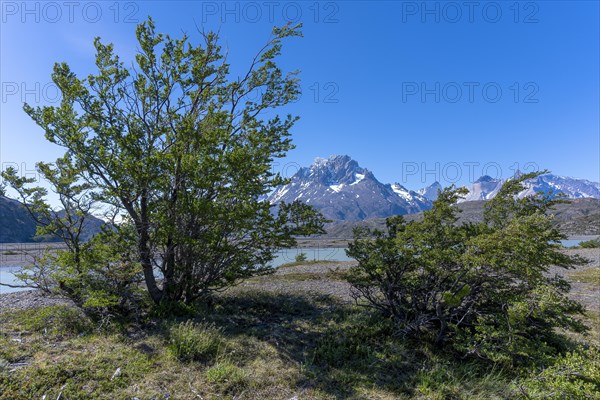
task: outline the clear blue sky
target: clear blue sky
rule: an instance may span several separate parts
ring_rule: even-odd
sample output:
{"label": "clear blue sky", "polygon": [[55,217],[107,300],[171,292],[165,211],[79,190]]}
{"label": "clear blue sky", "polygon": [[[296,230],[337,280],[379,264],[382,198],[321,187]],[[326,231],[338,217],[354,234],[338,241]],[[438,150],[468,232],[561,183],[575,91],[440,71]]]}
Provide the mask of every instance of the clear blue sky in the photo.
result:
{"label": "clear blue sky", "polygon": [[550,169],[553,173],[600,181],[599,72],[599,7],[597,1],[581,2],[475,2],[471,8],[463,2],[397,2],[220,2],[165,2],[159,1],[125,2],[40,2],[2,1],[1,50],[2,97],[0,121],[0,160],[4,167],[17,163],[23,172],[32,169],[37,160],[51,161],[62,153],[60,149],[46,143],[41,130],[21,110],[23,99],[32,104],[47,104],[56,98],[49,76],[54,62],[65,61],[81,76],[93,71],[93,37],[115,43],[116,51],[128,60],[135,52],[134,24],[150,15],[157,21],[158,30],[179,36],[184,31],[197,39],[196,28],[219,29],[233,67],[243,68],[268,37],[272,26],[298,21],[304,22],[304,37],[286,42],[281,63],[287,70],[301,69],[303,95],[301,100],[283,110],[302,116],[292,134],[297,147],[286,159],[288,175],[318,156],[347,153],[385,182],[399,182],[414,190],[438,178],[444,186],[454,182],[464,185],[484,172],[506,179],[517,165],[522,169],[534,166]]}

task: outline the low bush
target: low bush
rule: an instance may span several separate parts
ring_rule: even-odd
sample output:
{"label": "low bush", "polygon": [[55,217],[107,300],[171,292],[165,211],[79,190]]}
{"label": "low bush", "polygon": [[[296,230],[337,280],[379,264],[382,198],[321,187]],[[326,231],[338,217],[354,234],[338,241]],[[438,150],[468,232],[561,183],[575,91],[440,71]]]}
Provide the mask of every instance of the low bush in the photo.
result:
{"label": "low bush", "polygon": [[587,262],[580,257],[564,253],[559,243],[565,238],[554,226],[547,211],[560,201],[544,194],[520,199],[515,195],[523,189],[522,181],[539,175],[534,173],[506,183],[494,199],[486,203],[485,222],[459,225],[456,204],[465,190],[451,188],[441,191],[431,210],[426,211],[422,221],[405,222],[402,217],[388,218],[388,233],[357,230],[354,242],[350,244],[347,254],[359,262],[347,275],[357,300],[374,309],[393,321],[395,334],[434,344],[438,349],[452,350],[461,358],[484,359],[511,369],[515,365],[543,364],[567,348],[564,337],[558,331],[584,332],[588,329],[581,321],[584,311],[583,306],[567,296],[571,286],[564,278],[546,273],[554,266],[570,269]]}
{"label": "low bush", "polygon": [[598,239],[593,240],[583,241],[579,243],[579,247],[584,248],[600,248],[600,240]]}
{"label": "low bush", "polygon": [[300,253],[295,256],[295,261],[298,262],[303,262],[307,260],[307,256],[306,253]]}
{"label": "low bush", "polygon": [[518,386],[525,399],[600,399],[600,352],[597,348],[592,347],[588,348],[581,348],[557,358],[553,364],[543,370],[538,374],[521,381]]}

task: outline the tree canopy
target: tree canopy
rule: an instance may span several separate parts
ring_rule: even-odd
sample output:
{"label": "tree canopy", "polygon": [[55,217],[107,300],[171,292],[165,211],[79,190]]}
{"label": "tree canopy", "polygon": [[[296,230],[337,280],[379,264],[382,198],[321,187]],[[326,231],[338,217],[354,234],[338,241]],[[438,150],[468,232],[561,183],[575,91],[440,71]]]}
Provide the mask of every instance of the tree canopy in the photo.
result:
{"label": "tree canopy", "polygon": [[[196,44],[186,35],[176,38],[156,32],[154,20],[149,19],[136,27],[139,49],[132,66],[127,67],[115,52],[112,44],[103,44],[99,37],[94,40],[97,72],[81,79],[65,63],[56,63],[51,78],[61,92],[60,105],[35,107],[25,104],[23,109],[45,132],[47,140],[64,148],[66,154],[54,163],[38,163],[39,170],[59,195],[65,212],[61,217],[45,203],[46,190],[30,186],[31,180],[19,178],[13,169],[3,175],[49,232],[65,236],[77,270],[84,271],[78,237],[81,223],[91,211],[100,209],[106,212],[112,222],[106,234],[126,244],[114,247],[114,251],[124,250],[141,269],[148,292],[154,301],[193,301],[210,291],[232,284],[238,279],[266,272],[276,250],[294,245],[296,236],[321,232],[324,219],[310,207],[301,203],[283,204],[275,210],[263,197],[287,180],[271,170],[274,158],[282,157],[293,147],[289,132],[298,118],[291,115],[279,116],[274,110],[296,99],[300,92],[297,72],[284,73],[276,63],[284,39],[301,35],[300,26],[274,27],[271,37],[249,63],[242,76],[233,77],[217,34],[200,32],[201,44]],[[62,287],[70,286],[61,278]]]}

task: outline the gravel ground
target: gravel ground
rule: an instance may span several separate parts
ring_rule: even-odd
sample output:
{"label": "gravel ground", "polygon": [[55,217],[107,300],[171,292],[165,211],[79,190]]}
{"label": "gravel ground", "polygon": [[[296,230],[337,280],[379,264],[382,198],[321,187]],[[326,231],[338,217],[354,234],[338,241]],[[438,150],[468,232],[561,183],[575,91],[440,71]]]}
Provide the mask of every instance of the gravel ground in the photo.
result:
{"label": "gravel ground", "polygon": [[[343,262],[336,262],[318,263],[280,268],[272,275],[252,279],[239,285],[235,290],[246,289],[259,289],[275,293],[308,293],[318,295],[326,295],[331,296],[346,303],[353,302],[350,291],[351,286],[346,282],[340,279],[332,279],[326,276],[328,272],[344,272],[357,263],[349,260]],[[309,274],[319,279],[302,279],[301,274]],[[295,275],[292,279],[286,278],[286,275]]]}
{"label": "gravel ground", "polygon": [[[341,272],[356,264],[355,262],[328,262],[295,266],[278,269],[273,275],[254,278],[242,283],[231,290],[258,289],[278,293],[312,293],[316,295],[329,295],[345,302],[353,301],[350,295],[350,285],[345,281],[331,278],[326,275],[331,271]],[[5,294],[0,294],[0,311],[11,309],[23,309],[62,304],[72,304],[66,299],[44,295],[37,291],[22,292]],[[579,301],[589,309],[600,313],[600,287],[593,285],[571,280],[572,284],[571,297]],[[566,271],[561,268],[551,268],[550,274],[558,273],[562,275],[594,268],[600,268],[600,249],[579,249],[575,250],[565,250],[570,254],[576,254],[589,259],[590,263],[573,270]],[[306,279],[302,278],[301,274],[311,274]],[[294,276],[285,277],[290,274],[294,274]]]}
{"label": "gravel ground", "polygon": [[20,310],[40,307],[44,307],[58,305],[74,305],[74,303],[67,299],[57,296],[44,295],[41,291],[35,290],[25,291],[13,293],[0,294],[0,312],[7,310]]}
{"label": "gravel ground", "polygon": [[[588,309],[600,314],[600,286],[579,282],[573,278],[568,279],[570,280],[572,286],[571,288],[570,297],[578,301]],[[567,279],[571,273],[588,270],[593,269],[600,269],[600,249],[575,249],[565,251],[569,254],[576,254],[589,260],[590,261],[587,265],[580,266],[573,270],[566,270]],[[554,267],[549,272],[553,274],[565,275],[565,269]]]}

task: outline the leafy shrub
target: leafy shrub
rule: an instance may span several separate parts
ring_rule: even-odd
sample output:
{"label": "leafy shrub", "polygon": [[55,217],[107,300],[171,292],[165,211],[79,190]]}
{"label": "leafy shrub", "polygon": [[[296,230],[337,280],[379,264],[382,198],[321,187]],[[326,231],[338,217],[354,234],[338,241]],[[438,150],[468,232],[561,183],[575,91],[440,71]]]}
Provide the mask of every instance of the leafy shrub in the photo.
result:
{"label": "leafy shrub", "polygon": [[142,272],[140,264],[134,261],[133,254],[135,248],[130,243],[133,227],[123,224],[118,231],[107,230],[96,235],[87,243],[76,242],[76,249],[60,250],[47,249],[43,257],[24,267],[21,272],[15,275],[26,286],[36,288],[48,293],[60,294],[72,300],[90,314],[103,317],[115,314],[127,315],[138,311],[141,300],[142,290],[139,285],[142,280]]}
{"label": "leafy shrub", "polygon": [[[143,269],[144,288],[154,303],[181,301],[190,304],[212,292],[235,284],[238,280],[269,273],[277,249],[295,246],[297,237],[324,232],[325,218],[309,205],[299,201],[275,206],[261,200],[263,196],[288,181],[271,170],[273,159],[282,157],[293,147],[289,132],[298,118],[291,115],[281,117],[273,110],[294,101],[301,94],[297,72],[284,73],[277,65],[284,39],[301,36],[301,24],[274,27],[269,41],[254,55],[244,79],[230,79],[230,66],[222,49],[218,32],[203,33],[201,43],[194,43],[187,34],[178,39],[157,32],[155,22],[150,18],[137,26],[136,33],[140,50],[131,69],[121,62],[112,45],[95,38],[96,71],[80,79],[67,63],[56,63],[51,76],[61,95],[60,104],[34,107],[26,103],[23,110],[44,130],[49,141],[64,148],[66,154],[52,163],[37,163],[37,170],[59,197],[64,212],[55,212],[47,201],[48,188],[35,186],[36,178],[22,177],[14,167],[0,173],[43,229],[37,233],[62,238],[69,250],[61,254],[67,263],[56,268],[67,285],[67,277],[95,279],[95,272],[103,273],[107,264],[120,265],[117,254],[106,252],[107,263],[90,265],[81,262],[83,222],[90,213],[102,210],[114,221],[119,217],[135,227],[127,241],[135,255],[124,267],[124,271]],[[121,285],[126,279],[110,290],[103,286],[79,293],[79,287],[66,287],[74,292],[74,299],[97,309],[131,300]],[[252,101],[247,101],[247,95],[261,88],[266,91]],[[137,106],[154,110],[150,124],[148,112]]]}
{"label": "leafy shrub", "polygon": [[584,248],[600,248],[600,240],[598,239],[593,240],[583,241],[579,243],[579,247]]}
{"label": "leafy shrub", "polygon": [[306,253],[302,253],[304,252],[297,254],[295,257],[295,261],[298,262],[303,262],[307,260],[307,256]]}
{"label": "leafy shrub", "polygon": [[441,192],[432,209],[425,212],[423,220],[406,223],[401,216],[387,219],[388,233],[357,230],[347,253],[358,261],[358,265],[350,270],[348,276],[355,296],[394,321],[396,333],[432,342],[439,346],[457,351],[463,356],[474,356],[510,366],[519,363],[542,362],[564,348],[564,341],[555,328],[579,332],[587,330],[577,317],[585,310],[580,304],[568,298],[569,283],[558,276],[546,276],[551,265],[572,268],[585,262],[582,258],[561,253],[559,243],[564,237],[553,225],[546,211],[559,201],[544,195],[519,199],[514,195],[523,189],[520,182],[538,174],[528,174],[504,184],[498,195],[486,204],[485,222],[458,225],[455,204],[465,190],[449,188]]}
{"label": "leafy shrub", "polygon": [[202,322],[200,323],[195,323],[191,321],[187,321],[175,325],[170,331],[170,335],[169,348],[175,356],[182,360],[188,360],[205,361],[215,357],[224,344],[222,330],[211,323]]}
{"label": "leafy shrub", "polygon": [[518,386],[526,399],[600,399],[600,351],[596,348],[585,349],[581,348],[576,351],[570,352],[556,359],[553,364],[534,376],[521,381]]}

